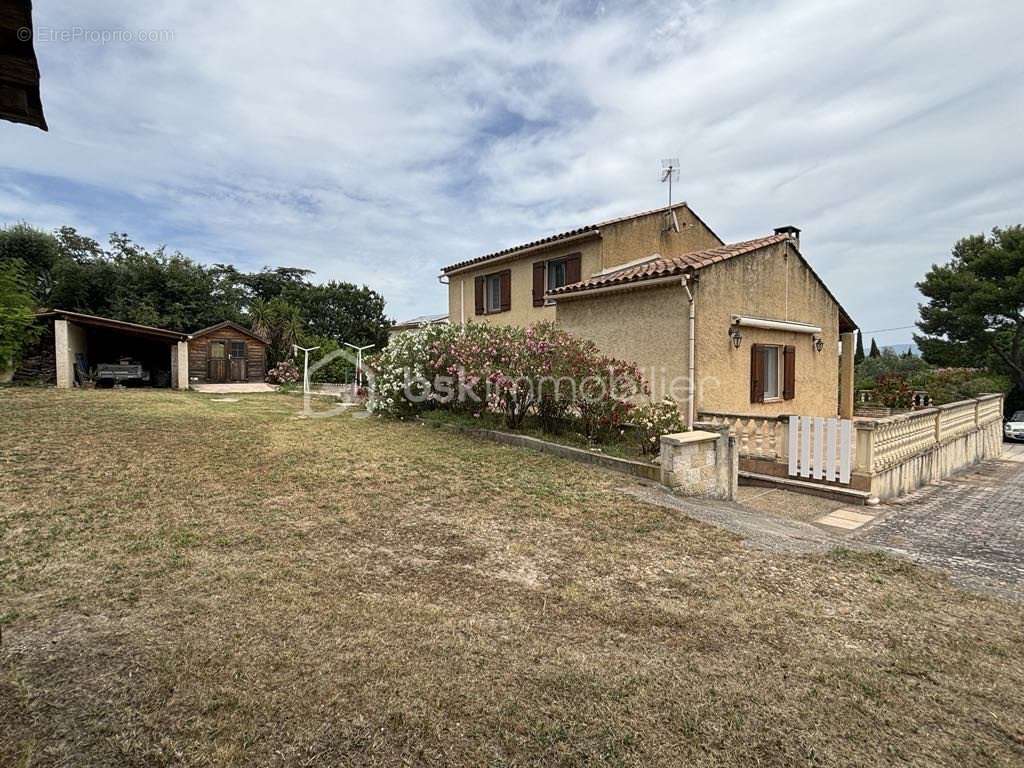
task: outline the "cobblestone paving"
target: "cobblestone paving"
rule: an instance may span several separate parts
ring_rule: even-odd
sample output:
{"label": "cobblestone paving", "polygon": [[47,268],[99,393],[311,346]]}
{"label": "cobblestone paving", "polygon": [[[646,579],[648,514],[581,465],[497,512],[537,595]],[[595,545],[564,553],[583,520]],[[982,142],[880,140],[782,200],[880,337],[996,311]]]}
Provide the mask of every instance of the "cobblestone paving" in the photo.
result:
{"label": "cobblestone paving", "polygon": [[1015,450],[1007,454],[1008,460],[986,462],[975,469],[921,489],[889,505],[887,513],[875,523],[856,533],[852,538],[857,541],[894,550],[920,563],[948,571],[957,582],[1024,600],[1024,462],[1015,459]]}

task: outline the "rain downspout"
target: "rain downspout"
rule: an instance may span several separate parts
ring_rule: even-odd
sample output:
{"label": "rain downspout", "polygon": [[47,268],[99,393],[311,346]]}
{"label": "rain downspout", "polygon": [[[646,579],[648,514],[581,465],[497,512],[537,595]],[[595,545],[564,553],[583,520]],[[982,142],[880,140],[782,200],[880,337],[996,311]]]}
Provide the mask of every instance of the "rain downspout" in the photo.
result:
{"label": "rain downspout", "polygon": [[688,298],[688,340],[689,344],[688,361],[687,403],[686,428],[692,430],[695,419],[695,307],[695,301],[691,286],[692,274],[686,274],[682,280],[682,285],[686,291]]}

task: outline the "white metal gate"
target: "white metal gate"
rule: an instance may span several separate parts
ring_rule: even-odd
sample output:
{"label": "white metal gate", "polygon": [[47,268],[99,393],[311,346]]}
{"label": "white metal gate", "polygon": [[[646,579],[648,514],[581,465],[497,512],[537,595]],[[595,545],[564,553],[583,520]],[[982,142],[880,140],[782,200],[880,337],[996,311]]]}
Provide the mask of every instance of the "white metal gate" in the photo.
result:
{"label": "white metal gate", "polygon": [[852,443],[853,435],[852,420],[806,416],[790,416],[789,421],[788,444],[788,472],[790,476],[832,481],[848,484],[850,480],[853,449]]}

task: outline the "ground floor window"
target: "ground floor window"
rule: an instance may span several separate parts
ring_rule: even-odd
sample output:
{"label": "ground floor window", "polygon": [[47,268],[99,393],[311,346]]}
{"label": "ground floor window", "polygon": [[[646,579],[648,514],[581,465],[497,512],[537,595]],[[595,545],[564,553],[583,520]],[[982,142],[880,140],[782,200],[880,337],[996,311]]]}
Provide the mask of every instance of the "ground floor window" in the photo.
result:
{"label": "ground floor window", "polygon": [[792,346],[753,344],[751,350],[751,402],[760,403],[781,400],[792,400],[795,396],[796,364],[796,347]]}
{"label": "ground floor window", "polygon": [[775,346],[762,346],[761,351],[763,360],[762,367],[764,374],[764,387],[763,396],[765,400],[771,400],[780,398],[780,387],[779,374],[780,370],[779,359],[780,348]]}

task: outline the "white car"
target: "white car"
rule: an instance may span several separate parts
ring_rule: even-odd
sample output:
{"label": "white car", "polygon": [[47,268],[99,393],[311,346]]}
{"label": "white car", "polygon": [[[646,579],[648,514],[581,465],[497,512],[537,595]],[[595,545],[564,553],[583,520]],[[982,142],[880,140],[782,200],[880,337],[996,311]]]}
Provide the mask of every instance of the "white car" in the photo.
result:
{"label": "white car", "polygon": [[1006,440],[1024,441],[1024,411],[1016,411],[1013,415],[1004,425],[1004,436]]}

